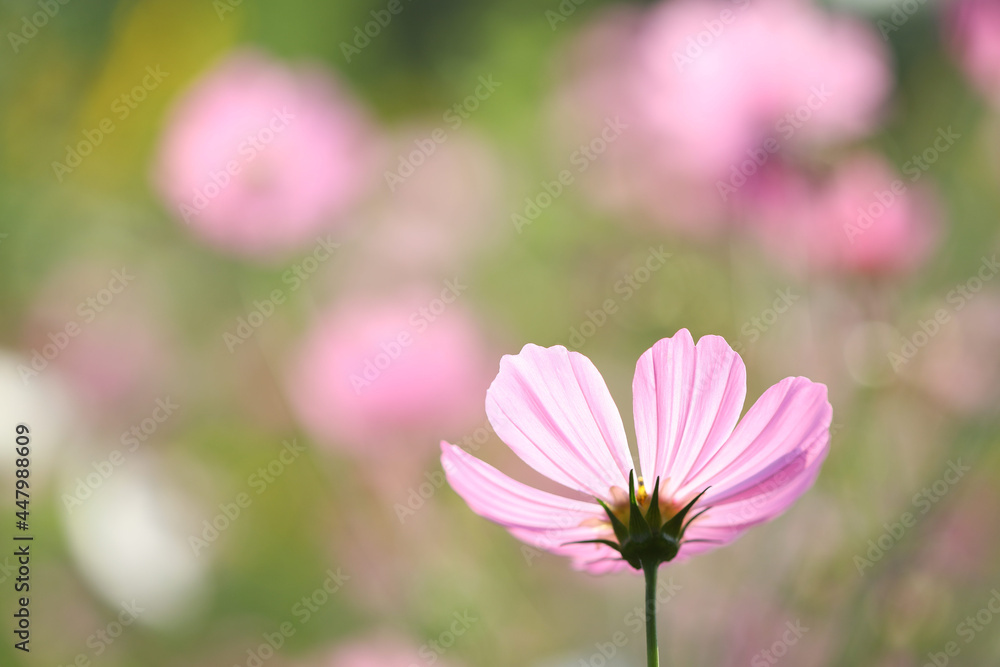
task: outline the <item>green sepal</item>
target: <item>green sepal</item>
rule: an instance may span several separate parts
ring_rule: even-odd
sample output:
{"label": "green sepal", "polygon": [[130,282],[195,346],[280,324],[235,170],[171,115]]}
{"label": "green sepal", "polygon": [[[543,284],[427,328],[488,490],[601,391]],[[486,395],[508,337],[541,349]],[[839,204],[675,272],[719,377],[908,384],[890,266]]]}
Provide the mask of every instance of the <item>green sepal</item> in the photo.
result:
{"label": "green sepal", "polygon": [[592,539],[590,540],[574,541],[562,544],[564,546],[574,544],[602,544],[608,546],[612,548],[616,551],[620,553],[621,551],[620,546],[616,543],[609,540],[601,539]]}
{"label": "green sepal", "polygon": [[691,540],[684,540],[684,544],[705,543],[718,544],[722,544],[722,542],[718,540],[702,539],[693,539]]}
{"label": "green sepal", "polygon": [[625,542],[629,535],[628,529],[604,501],[597,497],[597,501],[605,511],[613,528],[616,537],[620,544]]}
{"label": "green sepal", "polygon": [[596,499],[607,515],[618,543],[608,539],[595,539],[571,542],[565,544],[599,544],[610,547],[620,554],[622,559],[635,569],[647,569],[654,571],[659,564],[673,560],[679,552],[683,542],[706,542],[710,540],[683,540],[687,527],[709,508],[704,508],[690,516],[693,508],[710,487],[698,494],[668,521],[662,524],[663,518],[659,503],[660,478],[656,479],[650,498],[649,508],[644,517],[636,495],[635,472],[631,471],[629,477],[629,513],[628,526],[619,518],[604,500]]}
{"label": "green sepal", "polygon": [[634,471],[631,471],[629,477],[630,522],[629,525],[629,535],[640,540],[650,536],[652,532],[649,525],[643,516],[635,494]]}
{"label": "green sepal", "polygon": [[688,513],[695,504],[707,491],[710,487],[707,488],[694,497],[688,504],[666,523],[662,526],[662,532],[678,541],[683,535],[684,530],[686,530],[685,519]]}
{"label": "green sepal", "polygon": [[660,478],[657,476],[655,483],[654,490],[652,494],[650,507],[646,515],[646,522],[653,531],[658,531],[661,526],[662,519],[660,511],[658,498],[660,482]]}
{"label": "green sepal", "polygon": [[697,512],[687,520],[681,530],[681,536],[683,537],[687,529],[693,521],[709,510],[710,508],[707,507]]}

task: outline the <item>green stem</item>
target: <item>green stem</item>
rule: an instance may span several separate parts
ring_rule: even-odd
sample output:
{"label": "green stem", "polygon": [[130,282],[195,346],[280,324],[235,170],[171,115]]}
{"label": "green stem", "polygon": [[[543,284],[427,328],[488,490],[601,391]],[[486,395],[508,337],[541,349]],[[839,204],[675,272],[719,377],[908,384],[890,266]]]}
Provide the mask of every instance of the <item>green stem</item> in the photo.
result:
{"label": "green stem", "polygon": [[646,623],[647,667],[659,667],[659,660],[657,638],[656,615],[656,588],[657,574],[659,563],[647,562],[642,564],[645,577],[645,607]]}

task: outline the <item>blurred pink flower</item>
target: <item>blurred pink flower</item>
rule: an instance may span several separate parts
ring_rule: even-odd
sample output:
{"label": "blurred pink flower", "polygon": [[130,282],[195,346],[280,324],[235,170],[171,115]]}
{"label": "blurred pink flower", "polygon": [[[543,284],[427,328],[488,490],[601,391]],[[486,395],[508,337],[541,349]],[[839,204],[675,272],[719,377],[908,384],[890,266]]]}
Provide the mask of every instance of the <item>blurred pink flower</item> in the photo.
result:
{"label": "blurred pink flower", "polygon": [[308,241],[324,227],[338,223],[364,193],[374,178],[375,151],[372,133],[360,108],[327,73],[317,68],[292,69],[257,52],[241,52],[228,57],[197,81],[173,108],[161,139],[154,174],[154,185],[167,204],[202,239],[215,246],[241,255],[260,256],[279,254]]}
{"label": "blurred pink flower", "polygon": [[961,292],[955,291],[944,312],[946,318],[943,324],[932,316],[918,318],[924,328],[915,330],[928,332],[926,347],[917,350],[912,359],[901,356],[899,371],[934,399],[950,410],[967,416],[995,410],[1000,398],[1000,294]]}
{"label": "blurred pink flower", "polygon": [[[610,197],[628,203],[629,191],[655,216],[697,232],[716,229],[745,184],[768,162],[794,158],[796,152],[855,138],[871,131],[879,119],[892,82],[887,50],[869,25],[844,17],[830,15],[806,2],[795,0],[725,1],[679,0],[662,3],[641,17],[614,13],[608,27],[585,34],[586,42],[611,54],[596,65],[584,63],[580,77],[571,77],[564,102],[575,100],[583,114],[598,117],[618,114],[629,124],[628,137],[608,152],[628,152],[629,162],[599,159],[597,163],[620,171],[610,181],[619,191]],[[680,197],[680,211],[671,203]]]}
{"label": "blurred pink flower", "polygon": [[[637,499],[645,512],[655,495],[646,491],[642,481],[659,480],[659,511],[665,521],[704,491],[693,507],[705,513],[695,515],[677,553],[682,559],[731,542],[749,528],[779,515],[812,484],[827,453],[832,412],[824,386],[800,377],[786,378],[766,391],[737,426],[747,390],[744,362],[720,336],[706,336],[696,344],[684,328],[673,337],[659,341],[639,359],[633,384],[635,421],[641,474]],[[628,526],[631,512],[626,493],[634,466],[619,413],[597,369],[586,357],[557,345],[548,349],[529,344],[517,355],[503,357],[499,374],[487,394],[487,413],[498,435],[533,469],[562,485],[606,504]],[[517,538],[537,548],[572,558],[574,567],[596,573],[616,571],[627,565],[617,551],[606,544],[569,544],[583,540],[615,540],[611,522],[600,504],[545,492],[517,482],[457,447],[442,441],[442,461],[450,484],[475,512],[507,528]]]}
{"label": "blurred pink flower", "polygon": [[773,168],[766,171],[747,194],[744,210],[768,249],[789,268],[800,271],[820,271],[870,275],[898,274],[916,270],[928,258],[937,240],[940,210],[929,190],[897,175],[882,157],[874,154],[860,154],[841,162],[822,183],[811,182],[803,175],[784,168]]}
{"label": "blurred pink flower", "polygon": [[123,412],[125,407],[137,404],[147,410],[151,409],[158,393],[163,394],[174,354],[160,330],[152,328],[148,321],[119,315],[105,319],[92,327],[83,329],[81,334],[65,351],[55,364],[76,388],[80,396],[93,408]]}
{"label": "blurred pink flower", "polygon": [[768,134],[794,136],[795,141],[826,143],[862,135],[872,129],[891,84],[886,51],[869,26],[846,18],[830,16],[809,3],[796,0],[768,0],[738,4],[720,1],[684,0],[664,4],[654,11],[639,40],[636,91],[639,109],[654,131],[693,169],[703,169],[713,175],[728,169],[759,147]]}
{"label": "blurred pink flower", "polygon": [[[323,667],[410,667],[427,661],[420,649],[395,638],[379,637],[359,640],[341,646],[327,659],[322,661]],[[445,667],[449,664],[439,660],[440,656],[435,654],[435,662]]]}
{"label": "blurred pink flower", "polygon": [[838,643],[828,641],[816,635],[830,633],[828,624],[819,625],[790,608],[784,608],[772,597],[751,590],[742,593],[737,600],[727,602],[735,611],[727,615],[727,620],[722,629],[724,640],[715,642],[717,650],[725,652],[714,663],[725,665],[748,665],[752,667],[777,664],[782,659],[799,667],[818,667],[833,662]]}
{"label": "blurred pink flower", "polygon": [[100,260],[66,265],[51,277],[39,292],[26,320],[25,337],[32,373],[46,374],[50,367],[64,378],[82,405],[89,420],[110,422],[118,427],[153,409],[155,400],[169,394],[175,387],[177,359],[169,328],[159,315],[160,296],[149,280],[141,280],[133,266],[104,265]]}
{"label": "blurred pink flower", "polygon": [[1000,507],[1000,494],[984,479],[977,479],[956,503],[954,507],[938,515],[935,519],[934,531],[927,531],[939,537],[924,544],[919,559],[922,569],[933,573],[934,578],[963,581],[975,585],[987,578],[1000,550],[997,536],[990,531],[981,531],[984,509]]}
{"label": "blurred pink flower", "polygon": [[[464,129],[445,131],[443,144],[431,140],[442,128],[424,127],[407,129],[394,139],[390,151],[399,157],[384,174],[393,178],[384,198],[374,205],[366,223],[362,252],[355,253],[356,271],[375,271],[384,274],[388,268],[413,274],[460,270],[480,254],[476,251],[497,245],[500,235],[511,227],[501,207],[502,166],[493,146],[476,133]],[[427,156],[428,144],[433,147]]]}
{"label": "blurred pink flower", "polygon": [[291,401],[301,421],[317,438],[361,454],[391,453],[394,458],[405,458],[405,454],[427,454],[441,430],[457,434],[481,421],[482,405],[478,397],[488,384],[486,344],[475,320],[457,304],[447,302],[458,296],[450,281],[440,295],[423,295],[380,301],[356,301],[342,306],[313,328],[302,346],[290,380]]}
{"label": "blurred pink flower", "polygon": [[994,103],[1000,103],[1000,4],[994,0],[952,0],[946,4],[945,21],[945,37],[952,52],[975,86]]}

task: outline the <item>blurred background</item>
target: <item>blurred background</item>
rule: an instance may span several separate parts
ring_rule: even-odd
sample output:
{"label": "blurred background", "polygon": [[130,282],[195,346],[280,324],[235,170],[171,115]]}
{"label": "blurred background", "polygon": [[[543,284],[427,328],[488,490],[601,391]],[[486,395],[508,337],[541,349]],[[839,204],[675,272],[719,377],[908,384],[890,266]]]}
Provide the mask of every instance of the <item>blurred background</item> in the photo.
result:
{"label": "blurred background", "polygon": [[725,336],[747,361],[750,401],[783,376],[804,375],[828,385],[835,416],[830,456],[815,487],[785,515],[727,548],[662,570],[661,649],[664,664],[918,667],[1000,664],[1000,431],[1000,3],[987,0],[837,0],[668,0],[646,4],[585,0],[481,2],[259,0],[3,0],[0,9],[0,399],[5,540],[14,535],[15,423],[31,429],[32,652],[13,649],[16,560],[7,546],[1,551],[2,665],[100,667],[630,666],[642,662],[641,577],[578,574],[558,557],[535,552],[471,512],[445,484],[438,459],[441,438],[532,480],[488,426],[483,398],[501,357],[528,342],[579,349],[603,372],[631,434],[631,377],[639,354],[679,328]]}

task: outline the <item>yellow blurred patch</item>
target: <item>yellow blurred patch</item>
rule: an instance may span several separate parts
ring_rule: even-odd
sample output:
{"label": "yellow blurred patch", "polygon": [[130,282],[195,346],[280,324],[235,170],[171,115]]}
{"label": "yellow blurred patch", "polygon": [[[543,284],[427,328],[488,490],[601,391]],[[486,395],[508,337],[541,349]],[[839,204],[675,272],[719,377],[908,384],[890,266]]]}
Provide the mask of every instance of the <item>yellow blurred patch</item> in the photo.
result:
{"label": "yellow blurred patch", "polygon": [[79,128],[66,139],[71,146],[100,137],[101,142],[66,178],[104,189],[113,189],[146,181],[150,162],[166,112],[178,94],[233,46],[245,11],[245,7],[225,5],[230,11],[221,12],[213,3],[200,0],[150,0],[120,10],[114,21],[110,45],[103,70],[81,107]]}

